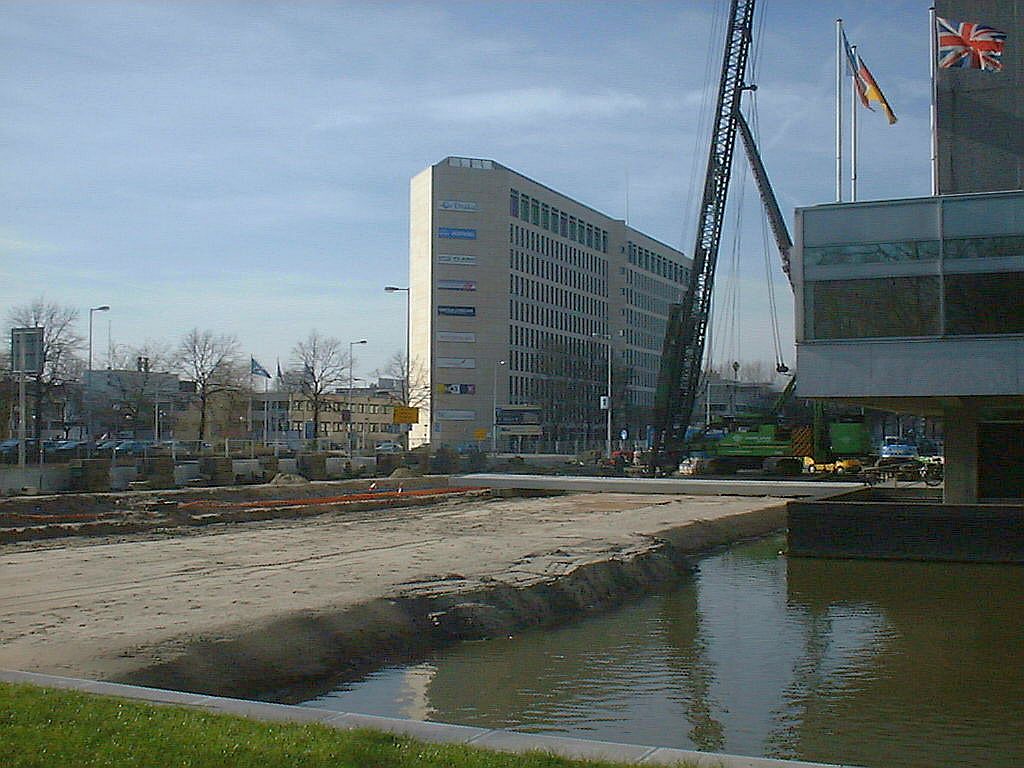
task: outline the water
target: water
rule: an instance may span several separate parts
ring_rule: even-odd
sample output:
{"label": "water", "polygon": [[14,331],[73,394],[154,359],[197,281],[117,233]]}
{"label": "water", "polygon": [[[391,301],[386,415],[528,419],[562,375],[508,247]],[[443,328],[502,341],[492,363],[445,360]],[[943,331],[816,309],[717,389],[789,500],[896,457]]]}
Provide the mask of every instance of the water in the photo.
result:
{"label": "water", "polygon": [[676,591],[558,629],[524,633],[515,637],[461,644],[419,664],[384,670],[313,701],[309,705],[375,714],[616,741],[870,766],[1024,766],[1024,567],[784,559],[781,538],[740,546],[702,560],[696,578]]}

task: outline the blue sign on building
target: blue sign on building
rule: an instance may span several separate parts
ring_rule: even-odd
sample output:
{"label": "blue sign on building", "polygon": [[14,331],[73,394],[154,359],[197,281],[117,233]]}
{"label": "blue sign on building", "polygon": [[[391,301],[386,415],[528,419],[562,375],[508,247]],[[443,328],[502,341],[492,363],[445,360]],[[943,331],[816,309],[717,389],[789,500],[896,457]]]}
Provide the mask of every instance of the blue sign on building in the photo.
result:
{"label": "blue sign on building", "polygon": [[477,229],[465,228],[438,227],[438,238],[474,240],[477,238]]}
{"label": "blue sign on building", "polygon": [[476,317],[476,308],[473,306],[454,306],[440,305],[437,307],[438,315],[468,317]]}

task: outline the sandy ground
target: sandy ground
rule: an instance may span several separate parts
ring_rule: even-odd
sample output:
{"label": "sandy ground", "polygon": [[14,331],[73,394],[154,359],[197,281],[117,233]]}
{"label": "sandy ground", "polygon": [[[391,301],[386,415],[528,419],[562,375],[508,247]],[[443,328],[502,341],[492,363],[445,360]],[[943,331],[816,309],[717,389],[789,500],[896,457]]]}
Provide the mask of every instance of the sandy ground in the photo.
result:
{"label": "sandy ground", "polygon": [[309,519],[212,526],[189,532],[103,539],[67,539],[0,547],[0,668],[93,678],[117,678],[155,662],[166,661],[193,638],[228,639],[245,629],[301,611],[336,611],[384,597],[471,590],[496,581],[521,587],[554,578],[583,564],[654,546],[653,534],[704,520],[717,520],[782,504],[782,499],[614,494],[580,494],[550,498],[453,501],[427,507],[331,514]]}

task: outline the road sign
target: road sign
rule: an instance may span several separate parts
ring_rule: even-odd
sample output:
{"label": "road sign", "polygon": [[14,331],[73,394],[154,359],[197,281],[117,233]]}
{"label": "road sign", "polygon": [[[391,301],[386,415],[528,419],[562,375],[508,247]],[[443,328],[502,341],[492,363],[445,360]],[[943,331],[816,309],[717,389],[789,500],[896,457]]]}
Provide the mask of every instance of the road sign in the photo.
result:
{"label": "road sign", "polygon": [[44,327],[23,327],[11,329],[11,364],[13,372],[35,375],[42,373],[43,361],[43,349]]}
{"label": "road sign", "polygon": [[392,424],[414,424],[419,423],[419,411],[418,407],[394,406]]}

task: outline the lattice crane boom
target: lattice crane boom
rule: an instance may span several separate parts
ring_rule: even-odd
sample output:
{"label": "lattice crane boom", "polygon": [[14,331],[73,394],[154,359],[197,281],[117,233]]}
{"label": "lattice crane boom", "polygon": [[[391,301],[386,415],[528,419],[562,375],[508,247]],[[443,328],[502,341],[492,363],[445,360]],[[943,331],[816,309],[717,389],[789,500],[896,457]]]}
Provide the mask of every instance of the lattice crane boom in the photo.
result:
{"label": "lattice crane boom", "polygon": [[727,30],[713,127],[688,290],[681,303],[672,305],[667,324],[653,412],[654,428],[653,453],[656,458],[665,447],[682,445],[699,385],[714,278],[730,179],[741,96],[744,89],[747,61],[751,42],[755,0],[732,0]]}

